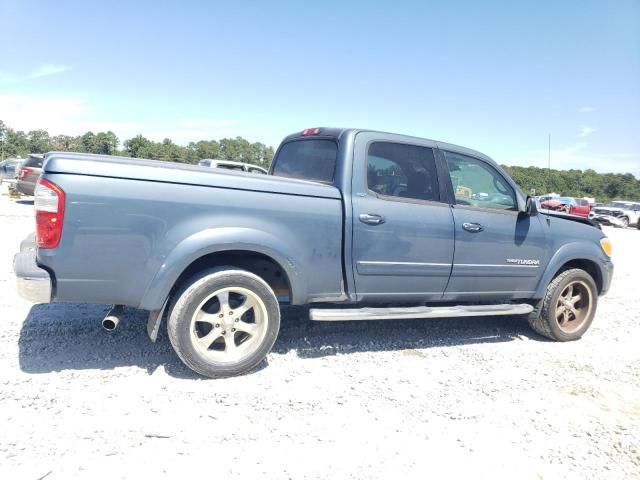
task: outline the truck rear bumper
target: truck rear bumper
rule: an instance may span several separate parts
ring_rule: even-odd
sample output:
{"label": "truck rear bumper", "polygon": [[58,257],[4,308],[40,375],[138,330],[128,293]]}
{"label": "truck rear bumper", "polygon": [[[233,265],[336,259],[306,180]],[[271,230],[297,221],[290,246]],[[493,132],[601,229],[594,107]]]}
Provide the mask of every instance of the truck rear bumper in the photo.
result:
{"label": "truck rear bumper", "polygon": [[52,282],[50,274],[45,270],[39,267],[36,262],[36,255],[35,242],[31,243],[32,236],[22,241],[20,253],[16,254],[14,258],[14,269],[16,277],[18,294],[23,298],[34,303],[48,303],[51,301],[52,289]]}

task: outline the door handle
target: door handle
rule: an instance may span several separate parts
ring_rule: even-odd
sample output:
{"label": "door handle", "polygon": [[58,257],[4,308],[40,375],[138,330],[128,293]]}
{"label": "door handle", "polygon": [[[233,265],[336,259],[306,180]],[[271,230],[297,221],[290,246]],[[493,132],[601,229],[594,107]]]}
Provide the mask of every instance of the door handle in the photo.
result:
{"label": "door handle", "polygon": [[363,223],[370,225],[377,225],[381,224],[385,222],[385,217],[381,215],[375,214],[360,214],[359,216],[359,220]]}
{"label": "door handle", "polygon": [[473,233],[477,233],[483,231],[484,227],[481,224],[477,223],[472,223],[466,222],[462,224],[462,228],[467,231]]}

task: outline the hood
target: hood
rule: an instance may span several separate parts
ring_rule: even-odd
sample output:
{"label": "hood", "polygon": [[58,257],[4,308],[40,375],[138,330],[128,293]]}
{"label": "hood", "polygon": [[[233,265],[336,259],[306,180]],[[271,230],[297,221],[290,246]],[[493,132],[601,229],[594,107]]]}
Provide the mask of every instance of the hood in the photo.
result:
{"label": "hood", "polygon": [[614,211],[623,212],[626,210],[624,209],[619,207],[599,206],[598,207],[594,207],[594,210],[599,210]]}
{"label": "hood", "polygon": [[539,212],[540,213],[547,216],[559,218],[595,227],[596,228],[601,229],[600,225],[596,222],[584,217],[573,215],[563,212],[556,211],[552,210],[540,209]]}

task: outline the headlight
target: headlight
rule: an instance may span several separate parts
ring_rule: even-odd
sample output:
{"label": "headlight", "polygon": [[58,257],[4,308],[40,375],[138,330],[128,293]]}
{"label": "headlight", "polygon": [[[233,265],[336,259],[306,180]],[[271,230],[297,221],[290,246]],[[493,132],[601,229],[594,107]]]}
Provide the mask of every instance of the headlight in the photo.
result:
{"label": "headlight", "polygon": [[603,237],[605,238],[600,239],[600,244],[602,249],[608,257],[612,257],[612,245],[610,239],[607,237]]}

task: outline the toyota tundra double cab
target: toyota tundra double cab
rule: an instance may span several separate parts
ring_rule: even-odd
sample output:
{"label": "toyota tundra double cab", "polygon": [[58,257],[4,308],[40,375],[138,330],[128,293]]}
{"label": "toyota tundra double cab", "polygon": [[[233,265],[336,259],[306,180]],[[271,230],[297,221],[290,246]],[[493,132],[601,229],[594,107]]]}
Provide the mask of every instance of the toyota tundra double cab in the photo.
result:
{"label": "toyota tundra double cab", "polygon": [[612,276],[611,245],[607,237],[587,219],[556,212],[537,212],[536,205],[494,161],[479,152],[446,143],[394,134],[354,129],[311,128],[286,137],[276,152],[268,176],[147,160],[61,152],[48,154],[35,193],[36,235],[24,241],[14,263],[20,295],[35,302],[83,302],[115,305],[102,324],[108,330],[116,327],[124,305],[150,311],[147,329],[153,341],[163,323],[178,357],[193,370],[209,378],[236,375],[252,369],[266,357],[278,336],[281,305],[310,305],[309,316],[314,321],[384,320],[499,315],[526,315],[535,332],[558,341],[576,340],[586,332],[594,319],[598,297],[608,290]]}

